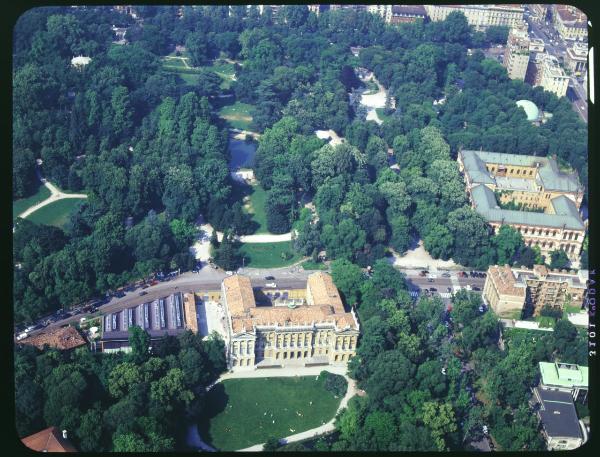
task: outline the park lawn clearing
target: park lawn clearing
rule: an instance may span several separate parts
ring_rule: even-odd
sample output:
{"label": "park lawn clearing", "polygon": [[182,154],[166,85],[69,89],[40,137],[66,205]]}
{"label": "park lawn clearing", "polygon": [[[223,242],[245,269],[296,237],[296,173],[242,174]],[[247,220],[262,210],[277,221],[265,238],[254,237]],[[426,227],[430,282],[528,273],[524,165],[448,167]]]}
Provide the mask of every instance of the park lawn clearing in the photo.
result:
{"label": "park lawn clearing", "polygon": [[189,86],[193,86],[197,85],[198,82],[201,75],[188,73],[179,72],[178,75],[184,82],[185,84]]}
{"label": "park lawn clearing", "polygon": [[17,216],[25,211],[29,208],[45,200],[51,196],[50,190],[44,185],[40,185],[36,193],[29,197],[16,200],[13,201],[13,220],[17,218]]}
{"label": "park lawn clearing", "polygon": [[375,110],[379,118],[384,122],[386,122],[390,120],[392,116],[385,114],[385,109],[383,108],[376,108]]}
{"label": "park lawn clearing", "polygon": [[258,228],[254,233],[259,234],[269,233],[267,228],[266,207],[267,193],[263,187],[259,184],[251,185],[252,190],[249,196],[249,202],[244,207],[247,212],[252,215],[252,220],[258,224]]}
{"label": "park lawn clearing", "polygon": [[251,130],[252,118],[250,111],[253,107],[253,106],[249,104],[239,102],[235,102],[234,104],[223,106],[218,112],[219,116],[228,122],[231,127],[242,130]]}
{"label": "park lawn clearing", "polygon": [[244,212],[252,215],[252,219],[258,226],[254,234],[266,234],[270,233],[267,229],[266,210],[265,212],[267,194],[263,187],[260,184],[248,185],[237,182],[234,182],[232,186],[232,194],[231,198],[233,202],[238,201],[242,203]]}
{"label": "park lawn clearing", "polygon": [[[240,247],[240,253],[244,258],[244,263],[245,267],[258,268],[275,268],[288,266],[293,264],[300,260],[302,256],[293,250],[293,246],[291,241],[282,241],[284,242],[262,243],[242,243]],[[292,255],[287,259],[282,256],[287,253]]]}
{"label": "park lawn clearing", "polygon": [[226,380],[218,384],[207,394],[205,407],[203,413],[205,420],[199,424],[199,431],[204,441],[222,451],[234,451],[264,442],[271,436],[284,437],[320,426],[334,418],[342,397],[335,398],[332,392],[325,390],[323,376],[303,376],[301,377],[288,377],[233,379]]}
{"label": "park lawn clearing", "polygon": [[55,226],[56,227],[63,228],[68,221],[70,215],[80,202],[85,201],[85,199],[79,198],[64,198],[42,207],[28,216],[28,220],[39,224]]}

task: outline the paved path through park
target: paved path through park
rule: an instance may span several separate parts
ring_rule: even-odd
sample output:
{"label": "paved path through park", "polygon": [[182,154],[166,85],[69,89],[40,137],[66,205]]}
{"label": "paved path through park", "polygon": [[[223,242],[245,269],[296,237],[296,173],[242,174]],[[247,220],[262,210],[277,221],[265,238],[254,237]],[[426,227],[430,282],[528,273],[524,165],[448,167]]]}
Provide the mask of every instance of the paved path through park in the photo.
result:
{"label": "paved path through park", "polygon": [[58,188],[41,176],[38,169],[36,170],[39,180],[50,190],[51,194],[48,198],[30,207],[17,216],[21,218],[25,218],[42,207],[61,199],[72,198],[87,198],[87,194],[67,193],[61,192]]}

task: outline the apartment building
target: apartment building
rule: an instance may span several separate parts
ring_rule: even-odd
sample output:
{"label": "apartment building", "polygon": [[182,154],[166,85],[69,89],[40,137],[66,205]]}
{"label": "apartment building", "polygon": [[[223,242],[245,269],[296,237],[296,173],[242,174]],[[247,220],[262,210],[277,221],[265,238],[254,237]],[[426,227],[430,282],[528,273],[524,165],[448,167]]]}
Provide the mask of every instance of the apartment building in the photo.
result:
{"label": "apartment building", "polygon": [[549,54],[538,54],[539,60],[535,63],[539,65],[538,78],[535,82],[534,85],[543,87],[546,90],[554,93],[559,97],[565,96],[568,88],[570,78],[565,73],[556,57]]}
{"label": "apartment building", "polygon": [[572,306],[581,307],[586,296],[588,273],[585,269],[576,273],[564,271],[552,271],[542,265],[535,265],[533,269],[521,268],[513,268],[505,266],[489,266],[482,294],[484,300],[499,316],[504,317],[518,318],[525,305],[531,306],[534,316],[538,316],[545,305],[562,309],[566,306]]}
{"label": "apartment building", "polygon": [[577,412],[570,394],[563,392],[554,390],[540,389],[536,387],[533,390],[533,403],[537,404],[537,414],[542,426],[542,434],[546,442],[548,450],[560,450],[564,451],[579,448],[584,442],[584,436],[581,425],[578,419]]}
{"label": "apartment building", "polygon": [[549,5],[545,4],[541,4],[529,4],[528,6],[533,14],[533,19],[539,22],[544,22],[548,19],[549,13]]}
{"label": "apartment building", "polygon": [[262,291],[253,289],[249,277],[234,275],[225,279],[222,284],[221,298],[226,310],[226,315],[229,337],[227,353],[229,367],[254,367],[275,366],[293,362],[304,364],[345,364],[355,354],[359,330],[359,324],[353,311],[346,312],[338,291],[330,275],[319,272],[309,276],[306,289],[302,297],[257,306],[256,298]]}
{"label": "apartment building", "polygon": [[460,11],[466,16],[468,23],[477,30],[484,30],[488,27],[493,26],[507,26],[511,28],[515,27],[523,22],[524,8],[519,5],[503,5],[492,4],[488,5],[424,5],[425,10],[432,21],[440,21],[445,20],[448,15],[455,11]]}
{"label": "apartment building", "polygon": [[557,249],[563,249],[573,264],[578,264],[586,228],[579,211],[583,197],[583,189],[575,172],[567,173],[560,171],[556,162],[553,158],[481,151],[461,150],[458,154],[459,169],[464,175],[468,195],[473,208],[486,219],[495,232],[502,225],[509,225],[521,233],[526,244],[530,246],[539,246],[543,255],[549,256],[550,252]]}
{"label": "apartment building", "polygon": [[561,37],[565,40],[572,40],[587,41],[588,32],[587,31],[587,17],[582,11],[573,6],[567,5],[553,5],[553,16],[554,26]]}
{"label": "apartment building", "polygon": [[511,29],[509,33],[503,63],[507,70],[508,76],[512,79],[524,80],[525,78],[529,62],[530,52],[530,41],[526,22]]}
{"label": "apartment building", "polygon": [[576,42],[571,47],[567,48],[567,52],[566,56],[565,63],[569,70],[575,74],[583,74],[587,71],[588,61],[588,47],[586,43]]}

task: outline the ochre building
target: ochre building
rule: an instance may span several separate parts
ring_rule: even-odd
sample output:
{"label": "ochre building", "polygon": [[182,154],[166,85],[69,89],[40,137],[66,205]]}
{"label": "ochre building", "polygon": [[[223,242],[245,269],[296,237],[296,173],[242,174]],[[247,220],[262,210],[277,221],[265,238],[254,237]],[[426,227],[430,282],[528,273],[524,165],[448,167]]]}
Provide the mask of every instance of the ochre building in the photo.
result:
{"label": "ochre building", "polygon": [[355,354],[359,330],[359,324],[353,311],[347,312],[330,275],[320,272],[309,275],[304,297],[287,300],[279,300],[275,305],[269,304],[265,306],[257,305],[256,297],[263,291],[253,290],[249,277],[234,275],[225,279],[222,284],[221,298],[225,308],[229,336],[227,355],[230,368],[241,367],[284,365],[292,361],[308,364],[345,364]]}
{"label": "ochre building", "polygon": [[474,209],[483,216],[496,232],[503,225],[508,225],[519,231],[528,246],[539,246],[542,254],[548,257],[553,250],[563,249],[573,264],[578,264],[586,229],[579,212],[583,197],[583,190],[576,173],[565,173],[560,171],[554,158],[468,150],[460,150],[458,156],[459,170],[463,172],[468,195]]}
{"label": "ochre building", "polygon": [[580,270],[576,273],[571,272],[550,270],[542,265],[535,265],[533,269],[519,268],[511,268],[507,265],[502,266],[489,266],[483,290],[483,298],[490,307],[501,317],[519,318],[525,305],[531,306],[534,316],[538,316],[542,308],[546,305],[564,310],[565,306],[581,308],[586,296],[588,276],[587,270]]}

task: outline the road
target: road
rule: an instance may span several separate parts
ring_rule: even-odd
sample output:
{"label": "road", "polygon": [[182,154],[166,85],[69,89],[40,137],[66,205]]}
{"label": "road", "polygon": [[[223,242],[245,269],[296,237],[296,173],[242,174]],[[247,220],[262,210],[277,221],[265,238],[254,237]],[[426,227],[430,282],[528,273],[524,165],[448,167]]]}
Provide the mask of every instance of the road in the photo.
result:
{"label": "road", "polygon": [[[543,40],[547,52],[560,60],[566,58],[568,44],[559,36],[551,22],[547,26],[545,22],[541,22],[534,20],[530,15],[525,16],[530,28],[530,36],[533,38],[539,38]],[[571,75],[569,85],[576,97],[572,102],[572,106],[578,113],[584,122],[588,123],[588,108],[587,97],[583,83],[577,80],[576,76]]]}
{"label": "road", "polygon": [[[127,292],[123,297],[112,297],[110,301],[99,307],[99,313],[103,315],[151,301],[178,292],[196,292],[220,289],[222,280],[227,276],[224,271],[206,266],[197,273],[184,273],[173,279],[156,284],[145,289],[146,294],[140,296],[141,288]],[[443,271],[438,271],[435,278],[422,277],[417,269],[401,270],[406,276],[409,289],[414,295],[420,294],[423,289],[436,288],[435,294],[440,294],[448,303],[450,298],[448,287],[455,291],[459,287],[473,286],[483,289],[485,278],[470,277],[466,278],[459,278],[456,272],[447,272],[451,277],[442,277]],[[305,271],[297,266],[272,269],[241,269],[237,272],[251,277],[253,286],[264,287],[269,282],[275,282],[278,288],[306,288],[307,277],[315,271]],[[51,329],[78,322],[83,317],[92,317],[91,313],[80,313],[54,322],[43,328],[29,332],[31,336]],[[51,316],[44,316],[34,324],[38,324],[46,320]],[[275,280],[265,280],[266,276],[274,276]]]}

